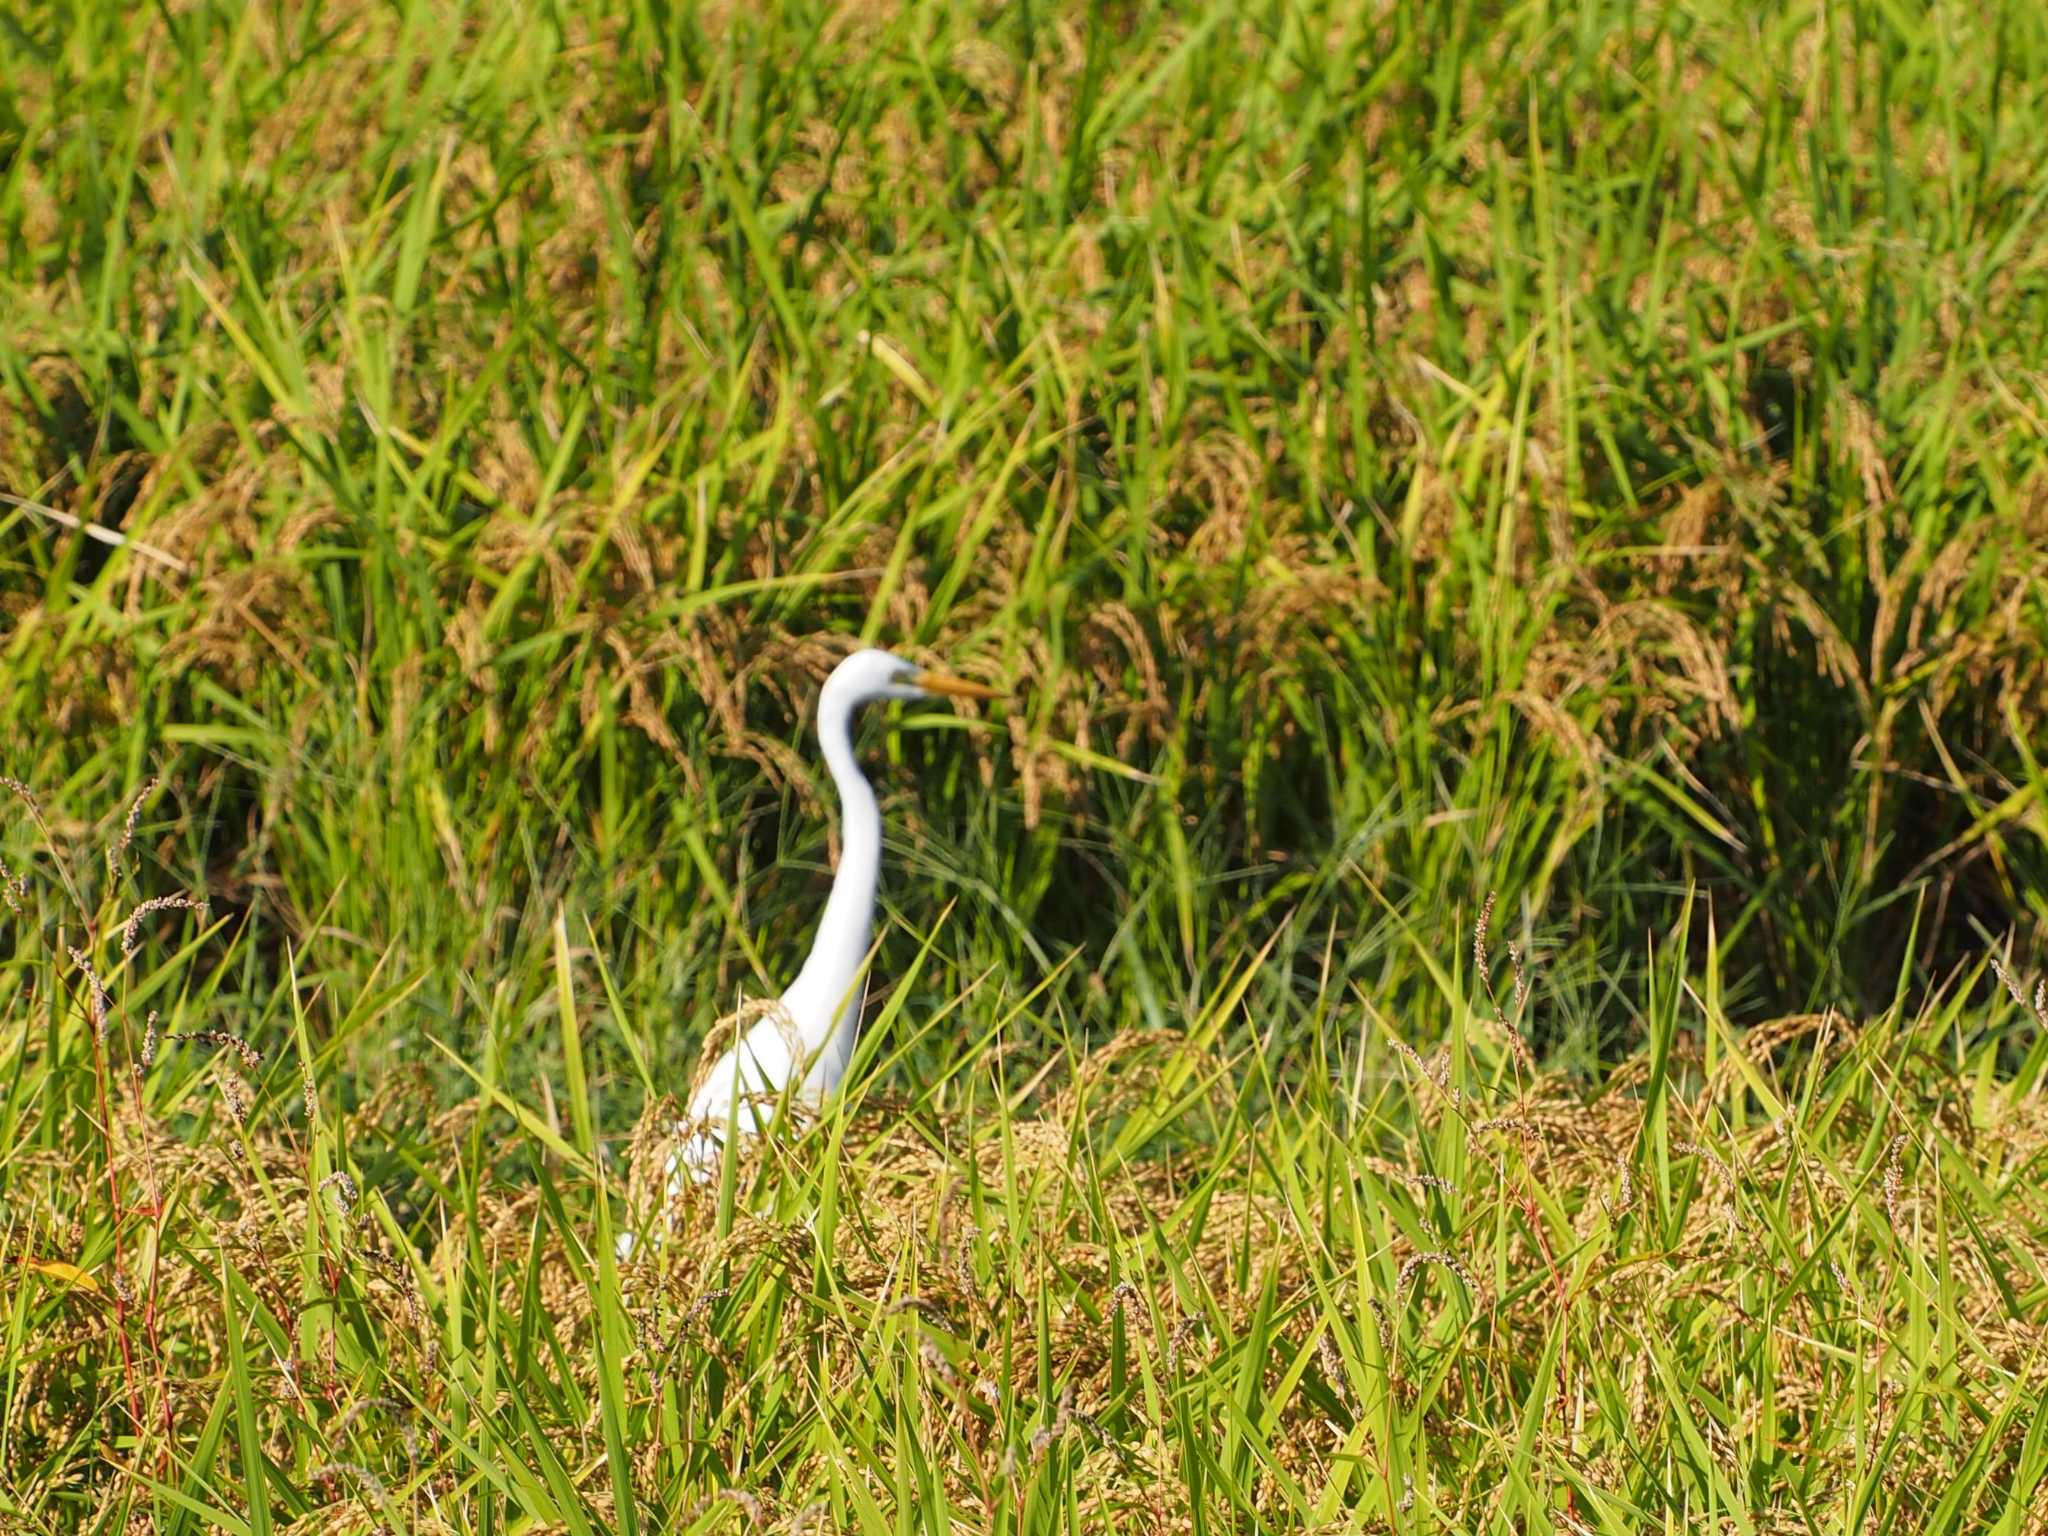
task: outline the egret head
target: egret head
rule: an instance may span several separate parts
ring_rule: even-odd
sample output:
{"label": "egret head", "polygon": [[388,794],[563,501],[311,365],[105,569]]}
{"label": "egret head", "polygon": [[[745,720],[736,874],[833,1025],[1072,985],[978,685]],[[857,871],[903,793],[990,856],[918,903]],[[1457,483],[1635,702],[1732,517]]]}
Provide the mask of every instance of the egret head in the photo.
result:
{"label": "egret head", "polygon": [[987,700],[999,697],[999,691],[972,681],[922,667],[884,650],[869,648],[851,654],[835,668],[825,684],[826,693],[844,701],[848,707],[874,699],[916,700],[941,695]]}

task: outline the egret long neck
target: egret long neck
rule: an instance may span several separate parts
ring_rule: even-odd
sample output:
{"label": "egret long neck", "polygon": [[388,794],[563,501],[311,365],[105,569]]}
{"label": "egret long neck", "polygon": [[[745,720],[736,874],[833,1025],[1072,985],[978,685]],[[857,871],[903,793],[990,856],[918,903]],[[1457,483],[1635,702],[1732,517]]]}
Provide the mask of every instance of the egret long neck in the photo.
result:
{"label": "egret long neck", "polygon": [[851,740],[851,706],[836,699],[821,701],[819,731],[823,753],[840,801],[841,849],[830,894],[810,954],[783,1000],[803,1038],[807,1053],[815,1054],[835,1040],[843,1055],[849,1053],[859,1019],[861,997],[855,986],[871,942],[882,844],[882,825],[878,803],[855,758]]}

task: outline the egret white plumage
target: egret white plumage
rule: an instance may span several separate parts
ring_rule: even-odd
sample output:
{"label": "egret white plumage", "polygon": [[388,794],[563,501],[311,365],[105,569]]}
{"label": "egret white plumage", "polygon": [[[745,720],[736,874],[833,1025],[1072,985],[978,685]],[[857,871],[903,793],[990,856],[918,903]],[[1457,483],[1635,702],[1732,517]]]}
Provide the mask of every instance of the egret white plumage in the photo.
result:
{"label": "egret white plumage", "polygon": [[841,848],[831,888],[809,955],[783,996],[707,1072],[689,1106],[685,1140],[668,1165],[672,1194],[685,1178],[704,1183],[716,1175],[729,1127],[744,1137],[762,1132],[787,1088],[793,1101],[814,1107],[839,1086],[852,1059],[865,989],[864,967],[871,944],[882,848],[882,818],[877,800],[853,753],[852,724],[859,707],[880,700],[916,700],[938,695],[988,700],[999,696],[997,689],[918,666],[881,649],[864,649],[847,656],[829,675],[820,694],[817,725],[820,746],[840,803]]}

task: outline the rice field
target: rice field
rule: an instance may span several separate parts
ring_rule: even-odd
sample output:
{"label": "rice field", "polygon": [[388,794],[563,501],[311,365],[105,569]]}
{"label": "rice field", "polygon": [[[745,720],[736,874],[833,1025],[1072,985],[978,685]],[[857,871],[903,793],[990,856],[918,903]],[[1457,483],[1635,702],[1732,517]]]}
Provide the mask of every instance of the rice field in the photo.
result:
{"label": "rice field", "polygon": [[[850,1532],[2048,1533],[2048,23],[2037,5],[1466,0],[997,6],[176,0],[145,12],[88,0],[0,15],[0,1529],[28,1532]],[[866,643],[1003,688],[1001,702],[870,710],[859,739],[887,817],[881,932],[848,1091],[672,1201],[661,1168],[699,1063],[800,965],[838,846],[810,719],[823,674]]]}

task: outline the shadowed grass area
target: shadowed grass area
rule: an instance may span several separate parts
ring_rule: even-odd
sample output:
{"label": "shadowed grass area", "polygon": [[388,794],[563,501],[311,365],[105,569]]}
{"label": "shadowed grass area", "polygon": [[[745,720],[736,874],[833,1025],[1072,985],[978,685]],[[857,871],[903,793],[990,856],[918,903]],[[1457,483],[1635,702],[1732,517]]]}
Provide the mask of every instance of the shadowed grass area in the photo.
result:
{"label": "shadowed grass area", "polygon": [[[2042,1530],[2042,958],[2048,738],[2046,19],[2037,6],[1499,4],[723,7],[335,3],[33,9],[0,18],[0,762],[29,791],[0,798],[5,1509],[30,1528],[712,1529]],[[884,932],[853,1103],[688,1211],[669,1249],[619,1271],[601,1234],[646,1223],[661,1115],[718,1019],[794,974],[830,863],[829,792],[805,732],[818,678],[866,641],[1010,687],[1009,704],[876,718],[862,736],[890,820]]]}

